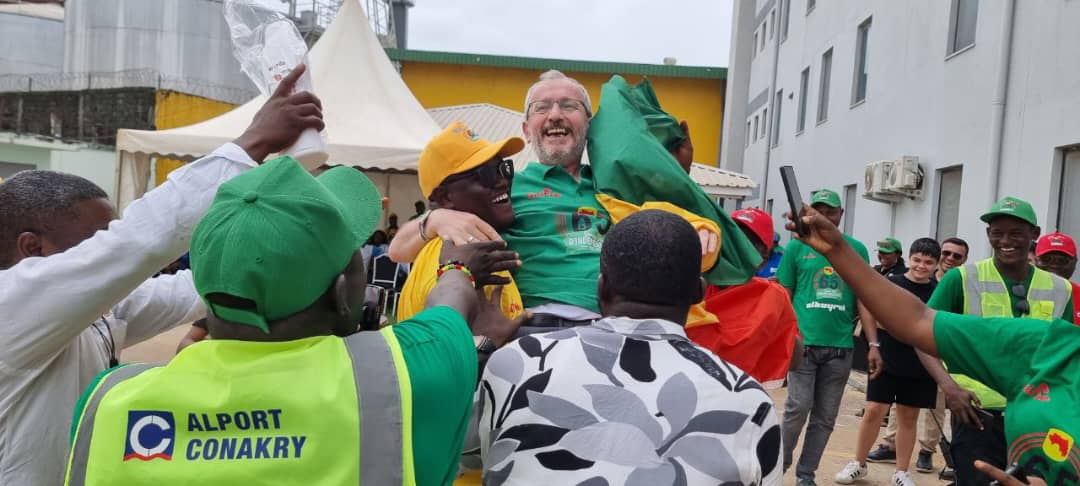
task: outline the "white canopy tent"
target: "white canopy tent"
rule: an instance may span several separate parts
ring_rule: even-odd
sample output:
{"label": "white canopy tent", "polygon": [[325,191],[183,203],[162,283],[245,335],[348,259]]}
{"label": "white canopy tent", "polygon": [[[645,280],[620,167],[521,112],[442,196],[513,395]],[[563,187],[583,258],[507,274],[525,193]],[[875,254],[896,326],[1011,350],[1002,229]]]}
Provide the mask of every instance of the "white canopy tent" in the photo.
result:
{"label": "white canopy tent", "polygon": [[[365,172],[391,201],[389,212],[396,212],[403,222],[412,215],[414,202],[422,199],[415,174],[416,164],[420,150],[440,129],[406,86],[376,38],[358,0],[346,0],[334,21],[308,54],[315,91],[322,101],[331,164],[354,165],[372,169]],[[119,130],[117,140],[119,161],[117,171],[117,204],[121,209],[147,191],[151,173],[151,158],[159,157],[193,160],[236,138],[244,131],[267,97],[260,96],[233,110],[213,119],[185,127],[159,131]]]}

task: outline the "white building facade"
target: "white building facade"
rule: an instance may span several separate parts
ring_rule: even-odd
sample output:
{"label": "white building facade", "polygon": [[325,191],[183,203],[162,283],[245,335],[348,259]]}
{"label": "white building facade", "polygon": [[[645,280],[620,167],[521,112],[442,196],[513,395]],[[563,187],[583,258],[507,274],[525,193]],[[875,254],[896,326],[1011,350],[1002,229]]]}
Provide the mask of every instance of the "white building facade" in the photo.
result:
{"label": "white building facade", "polygon": [[[1065,0],[1022,2],[1014,0],[735,0],[721,167],[760,179],[760,191],[747,202],[770,210],[778,224],[787,204],[778,169],[781,165],[794,165],[805,200],[812,189],[829,188],[840,193],[846,207],[845,230],[871,247],[876,240],[892,234],[907,244],[919,237],[960,237],[972,244],[972,258],[989,256],[984,224],[978,218],[997,198],[1012,195],[1032,202],[1044,232],[1059,230],[1080,237],[1080,115],[1080,51],[1080,2]],[[874,161],[897,160],[905,156],[916,156],[924,172],[921,198],[904,198],[893,204],[864,199],[866,166]]]}

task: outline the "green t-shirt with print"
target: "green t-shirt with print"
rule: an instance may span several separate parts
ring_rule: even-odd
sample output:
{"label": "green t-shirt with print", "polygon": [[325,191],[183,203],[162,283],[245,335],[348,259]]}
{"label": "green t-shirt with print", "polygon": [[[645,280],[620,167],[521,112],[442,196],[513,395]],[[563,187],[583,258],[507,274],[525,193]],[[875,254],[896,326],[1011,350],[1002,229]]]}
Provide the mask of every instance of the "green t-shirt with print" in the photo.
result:
{"label": "green t-shirt with print", "polygon": [[1009,445],[1008,464],[1017,463],[1024,467],[1028,474],[1044,478],[1048,484],[1080,484],[1080,454],[1075,441],[1080,437],[1080,328],[1070,321],[1056,320],[1049,322],[1027,318],[984,318],[938,311],[935,318],[934,332],[939,354],[950,368],[979,380],[1007,398],[1005,413],[1005,436]]}
{"label": "green t-shirt with print", "polygon": [[[853,348],[852,323],[857,313],[856,297],[824,256],[797,240],[792,240],[785,249],[776,275],[779,283],[792,292],[793,304],[805,345]],[[848,235],[843,236],[865,262],[869,262],[867,250],[863,244]]]}
{"label": "green t-shirt with print", "polygon": [[581,166],[579,182],[560,166],[548,166],[531,161],[525,169],[515,175],[511,191],[511,199],[516,218],[511,227],[502,235],[511,249],[519,254],[522,265],[513,275],[526,308],[530,308],[549,303],[564,303],[599,312],[596,290],[599,274],[600,252],[604,236],[611,226],[611,218],[597,201],[590,166]]}
{"label": "green t-shirt with print", "polygon": [[[936,310],[958,313],[966,313],[964,306],[964,283],[958,267],[947,271],[940,281],[927,305]],[[1070,297],[1061,315],[1057,317],[1069,320],[1074,314],[1074,299]],[[1014,317],[1022,317],[1016,306],[1018,299],[1012,292],[1008,292]],[[1035,271],[1031,271],[1023,283],[1024,288],[1030,288]],[[1007,289],[1011,288],[1018,283],[1001,275]]]}

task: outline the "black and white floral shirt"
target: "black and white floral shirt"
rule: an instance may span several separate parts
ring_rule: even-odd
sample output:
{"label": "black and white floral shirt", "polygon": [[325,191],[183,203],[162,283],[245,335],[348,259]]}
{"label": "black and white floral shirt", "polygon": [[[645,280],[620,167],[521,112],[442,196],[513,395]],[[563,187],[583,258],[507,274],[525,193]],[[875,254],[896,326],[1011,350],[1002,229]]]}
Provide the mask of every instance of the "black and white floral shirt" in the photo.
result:
{"label": "black and white floral shirt", "polygon": [[772,400],[755,379],[689,340],[682,327],[669,321],[605,318],[587,326],[520,338],[492,355],[478,387],[477,414],[485,485],[649,485],[780,485],[782,476],[780,464],[781,436]]}

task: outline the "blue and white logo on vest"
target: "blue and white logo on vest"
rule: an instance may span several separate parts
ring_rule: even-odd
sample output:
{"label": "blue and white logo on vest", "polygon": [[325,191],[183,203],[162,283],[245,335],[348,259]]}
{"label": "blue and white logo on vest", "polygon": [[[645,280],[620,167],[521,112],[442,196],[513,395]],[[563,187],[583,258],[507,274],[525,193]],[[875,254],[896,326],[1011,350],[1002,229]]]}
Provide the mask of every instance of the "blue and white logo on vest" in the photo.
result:
{"label": "blue and white logo on vest", "polygon": [[175,440],[175,421],[172,413],[167,411],[139,411],[129,410],[125,447],[124,460],[137,459],[147,461],[158,458],[168,460],[172,459]]}

